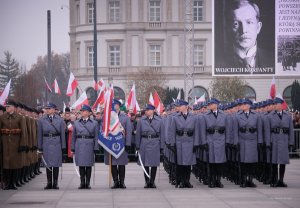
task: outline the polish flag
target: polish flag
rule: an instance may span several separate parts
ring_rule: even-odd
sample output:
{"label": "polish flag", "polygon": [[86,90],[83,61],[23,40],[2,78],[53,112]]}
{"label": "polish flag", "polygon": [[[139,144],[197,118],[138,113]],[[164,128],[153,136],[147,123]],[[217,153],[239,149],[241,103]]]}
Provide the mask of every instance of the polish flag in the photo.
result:
{"label": "polish flag", "polygon": [[152,93],[150,92],[149,100],[148,103],[154,106],[155,106],[154,103],[154,99]]}
{"label": "polish flag", "polygon": [[101,78],[98,82],[98,84],[101,88],[104,84],[105,86],[104,80]]}
{"label": "polish flag", "polygon": [[271,82],[270,93],[269,98],[272,99],[274,99],[276,95],[276,85],[275,78],[274,75]]}
{"label": "polish flag", "polygon": [[52,90],[47,81],[45,77],[44,76],[45,83],[47,88],[49,92],[52,92]]}
{"label": "polish flag", "polygon": [[111,118],[112,106],[113,94],[114,94],[112,89],[108,89],[105,94],[105,102],[103,114],[102,126],[102,130],[104,137],[108,137],[110,125]]}
{"label": "polish flag", "polygon": [[74,92],[78,85],[78,83],[74,76],[72,72],[71,71],[70,76],[67,89],[66,95],[68,96],[72,96]]}
{"label": "polish flag", "polygon": [[1,94],[0,99],[0,105],[4,105],[9,94],[10,89],[11,85],[11,79],[10,79],[6,86]]}
{"label": "polish flag", "polygon": [[158,91],[154,91],[153,97],[154,99],[154,105],[158,114],[162,113],[164,109],[164,107],[163,103],[162,103],[160,98],[157,92]]}
{"label": "polish flag", "polygon": [[133,114],[134,112],[136,115],[137,111],[137,107],[136,109],[137,102],[136,97],[135,84],[133,84],[132,88],[129,94],[126,104],[126,108],[129,110],[133,110]]}
{"label": "polish flag", "polygon": [[288,108],[288,106],[286,102],[283,98],[281,94],[279,93],[275,96],[283,100],[284,102],[282,104],[282,108],[283,110],[287,110]]}
{"label": "polish flag", "polygon": [[61,95],[59,94],[61,94],[60,89],[58,85],[57,81],[55,78],[53,85],[52,85],[54,89],[54,93]]}
{"label": "polish flag", "polygon": [[93,87],[95,91],[98,91],[99,90],[99,86],[97,82],[94,80],[93,81]]}
{"label": "polish flag", "polygon": [[88,104],[88,100],[86,92],[83,92],[80,96],[76,102],[75,100],[75,102],[71,107],[71,108],[79,110],[83,104],[89,105]]}
{"label": "polish flag", "polygon": [[104,101],[105,97],[106,89],[105,85],[102,85],[100,89],[100,91],[96,100],[92,107],[92,109],[96,109],[98,107],[96,106],[103,105],[105,101],[105,99]]}

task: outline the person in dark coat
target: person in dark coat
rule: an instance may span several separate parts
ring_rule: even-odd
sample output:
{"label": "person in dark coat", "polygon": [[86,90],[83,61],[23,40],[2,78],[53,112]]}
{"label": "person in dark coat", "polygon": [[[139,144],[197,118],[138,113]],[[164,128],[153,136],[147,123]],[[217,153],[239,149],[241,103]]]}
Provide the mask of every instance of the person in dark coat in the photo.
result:
{"label": "person in dark coat", "polygon": [[[156,174],[157,168],[160,164],[160,152],[162,152],[163,145],[162,136],[164,134],[162,126],[162,119],[154,115],[155,106],[148,104],[146,108],[145,115],[147,116],[142,117],[137,124],[136,135],[136,149],[139,153],[141,157],[142,162],[148,175],[150,175],[150,180],[144,172],[145,184],[144,188],[156,188],[155,181]],[[139,160],[137,164],[141,165]],[[150,170],[151,167],[151,172]]]}
{"label": "person in dark coat", "polygon": [[24,117],[20,115],[16,112],[17,103],[11,99],[6,102],[6,112],[0,116],[0,134],[2,145],[2,151],[3,151],[1,156],[3,161],[1,161],[3,166],[3,173],[5,185],[4,190],[17,190],[16,184],[18,181],[18,172],[22,167],[22,162],[21,158],[22,154],[27,148],[27,139],[26,122]]}
{"label": "person in dark coat", "polygon": [[170,126],[168,127],[168,131],[170,131],[170,138],[175,138],[175,141],[169,141],[171,146],[175,148],[176,153],[175,154],[178,172],[177,171],[178,176],[177,187],[182,188],[191,188],[193,187],[190,182],[191,166],[196,164],[196,151],[200,144],[197,123],[197,117],[192,114],[192,113],[188,111],[188,102],[183,100],[177,100],[175,104],[179,106],[180,113],[178,113],[172,118]]}
{"label": "person in dark coat", "polygon": [[252,101],[248,99],[243,99],[242,103],[243,103],[241,107],[242,111],[240,111],[236,114],[234,128],[234,144],[238,146],[239,151],[239,155],[241,164],[241,176],[242,176],[240,184],[241,188],[250,187],[257,187],[253,182],[253,178],[255,173],[255,167],[258,160],[258,145],[262,145],[263,140],[262,137],[262,123],[260,115],[252,110],[250,110],[250,106],[252,105]]}
{"label": "person in dark coat", "polygon": [[208,101],[208,108],[210,109],[207,113],[203,115],[203,121],[200,125],[201,131],[200,130],[201,136],[201,140],[202,140],[201,144],[205,146],[205,150],[209,152],[209,162],[211,173],[209,183],[209,187],[212,188],[216,187],[223,188],[223,184],[221,182],[222,171],[222,167],[226,161],[226,152],[225,150],[226,144],[229,144],[229,139],[230,129],[226,114],[222,111],[218,109],[219,102],[217,99],[213,98]]}
{"label": "person in dark coat", "polygon": [[62,165],[62,151],[64,151],[66,147],[65,132],[65,124],[62,118],[55,114],[56,105],[52,103],[48,103],[46,107],[45,106],[46,111],[46,115],[38,120],[38,146],[39,152],[45,160],[47,168],[46,170],[47,178],[47,184],[43,189],[59,189],[58,184],[59,167],[63,166]]}
{"label": "person in dark coat", "polygon": [[[268,114],[269,126],[269,135],[267,136],[268,142],[267,144],[272,152],[272,156],[271,160],[272,166],[272,175],[270,187],[287,187],[287,185],[284,181],[284,177],[286,166],[286,164],[289,164],[289,150],[291,150],[294,145],[294,130],[293,123],[291,115],[286,112],[282,111],[282,103],[284,102],[281,98],[277,97],[274,100],[275,106],[275,110]],[[279,166],[279,181],[278,178],[278,164]]]}
{"label": "person in dark coat", "polygon": [[121,102],[115,99],[113,101],[113,107],[116,112],[119,116],[119,119],[122,126],[124,128],[123,137],[124,142],[125,146],[125,150],[118,159],[117,159],[112,156],[106,151],[104,153],[104,161],[106,165],[110,165],[109,161],[109,157],[111,157],[111,170],[114,183],[114,185],[110,188],[114,189],[119,188],[125,189],[126,187],[124,182],[125,178],[125,167],[128,163],[128,151],[130,151],[131,147],[132,130],[132,126],[129,117],[124,113],[120,112],[120,110]]}
{"label": "person in dark coat", "polygon": [[73,154],[76,155],[75,160],[76,165],[79,166],[80,180],[80,184],[79,189],[90,189],[90,183],[92,168],[95,162],[95,158],[94,153],[99,149],[98,142],[98,133],[99,129],[98,124],[95,120],[91,120],[89,117],[92,112],[91,108],[87,105],[83,105],[81,109],[81,119],[74,122],[73,128],[72,141],[71,149]]}

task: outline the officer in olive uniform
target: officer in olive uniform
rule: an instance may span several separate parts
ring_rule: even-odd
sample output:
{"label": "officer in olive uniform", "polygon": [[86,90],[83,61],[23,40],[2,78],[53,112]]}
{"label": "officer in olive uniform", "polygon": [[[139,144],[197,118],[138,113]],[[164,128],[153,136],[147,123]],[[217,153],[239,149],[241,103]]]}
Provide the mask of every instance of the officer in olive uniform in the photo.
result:
{"label": "officer in olive uniform", "polygon": [[26,126],[24,117],[23,117],[16,113],[17,103],[12,100],[8,100],[6,103],[6,111],[0,118],[0,132],[3,148],[3,172],[5,183],[5,190],[10,190],[8,189],[17,190],[16,183],[18,179],[18,172],[22,167],[22,161],[20,160],[21,154],[26,148]]}
{"label": "officer in olive uniform", "polygon": [[44,189],[59,189],[58,184],[59,167],[63,166],[62,165],[62,150],[66,149],[65,132],[65,124],[62,118],[55,114],[56,105],[50,102],[46,107],[46,115],[39,119],[38,124],[38,145],[39,153],[41,153],[46,163],[47,184]]}
{"label": "officer in olive uniform", "polygon": [[[144,172],[145,184],[144,188],[156,188],[155,181],[156,174],[157,168],[160,164],[160,152],[162,152],[164,143],[163,139],[161,135],[165,135],[162,126],[162,119],[154,114],[155,106],[148,104],[145,111],[145,116],[143,116],[137,124],[136,137],[136,149],[139,153],[141,157],[142,162],[148,175],[150,175],[150,180]],[[138,164],[141,165],[139,160]]]}
{"label": "officer in olive uniform", "polygon": [[89,117],[92,112],[91,108],[87,105],[83,105],[81,109],[81,119],[74,122],[73,129],[72,139],[72,143],[71,148],[74,155],[76,155],[75,160],[76,165],[79,166],[80,180],[80,184],[79,189],[90,189],[90,180],[91,176],[92,168],[95,162],[95,158],[94,153],[99,149],[98,142],[98,133],[99,129],[97,121],[89,119]]}

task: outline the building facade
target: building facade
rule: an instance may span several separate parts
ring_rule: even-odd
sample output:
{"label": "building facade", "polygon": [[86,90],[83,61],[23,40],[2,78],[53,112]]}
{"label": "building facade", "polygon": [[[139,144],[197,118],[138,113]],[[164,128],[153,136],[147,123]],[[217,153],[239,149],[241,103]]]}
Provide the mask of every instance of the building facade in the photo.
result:
{"label": "building facade", "polygon": [[[167,80],[166,87],[184,88],[184,22],[185,6],[184,0],[97,0],[96,6],[97,18],[97,65],[98,79],[102,78],[107,83],[113,83],[118,98],[124,99],[130,90],[129,79],[141,69],[160,71],[166,74]],[[90,99],[92,95],[93,79],[93,15],[94,9],[92,0],[70,0],[70,43],[71,69],[77,79],[82,90],[86,90]],[[212,0],[194,0],[193,5],[194,31],[194,63],[195,69],[193,94],[198,97],[205,93],[210,96],[209,85],[212,79],[212,44]],[[268,97],[272,76],[262,77],[241,77],[249,83],[245,96],[257,100],[262,100]],[[296,77],[277,77],[277,90],[289,100],[290,86]],[[76,95],[71,98],[72,103],[81,92],[77,91]]]}

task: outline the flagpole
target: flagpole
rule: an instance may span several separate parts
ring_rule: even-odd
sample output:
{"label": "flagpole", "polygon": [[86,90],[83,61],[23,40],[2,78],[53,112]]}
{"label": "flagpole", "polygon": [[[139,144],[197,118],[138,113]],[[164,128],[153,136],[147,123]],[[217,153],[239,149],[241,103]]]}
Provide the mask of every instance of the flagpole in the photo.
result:
{"label": "flagpole", "polygon": [[112,178],[111,174],[112,166],[112,156],[113,155],[109,154],[109,178],[108,176],[109,180],[109,189],[111,186],[111,182]]}

